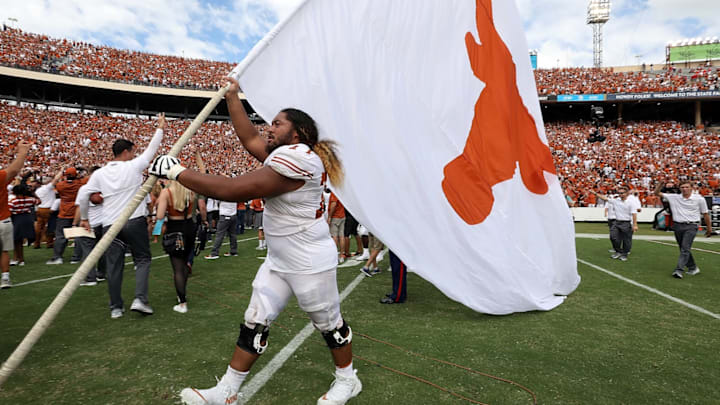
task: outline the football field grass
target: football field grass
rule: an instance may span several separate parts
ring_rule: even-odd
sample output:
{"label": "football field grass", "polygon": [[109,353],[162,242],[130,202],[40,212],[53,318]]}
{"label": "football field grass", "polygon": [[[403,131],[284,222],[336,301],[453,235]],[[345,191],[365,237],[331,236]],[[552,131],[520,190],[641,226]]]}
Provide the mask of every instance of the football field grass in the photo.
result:
{"label": "football field grass", "polygon": [[[535,395],[538,404],[717,404],[720,400],[720,288],[720,243],[708,243],[699,235],[693,253],[702,273],[679,280],[670,276],[679,253],[674,243],[635,240],[629,262],[610,259],[608,238],[576,238],[580,287],[553,311],[494,316],[477,313],[449,299],[414,273],[408,276],[408,300],[405,304],[383,305],[378,300],[391,289],[390,271],[358,280],[360,265],[341,267],[337,273],[340,292],[357,284],[342,303],[342,312],[353,329],[354,364],[364,389],[350,404],[532,404]],[[107,284],[79,289],[22,364],[0,390],[0,404],[175,404],[183,386],[210,387],[225,371],[251,291],[251,282],[265,252],[256,250],[253,230],[239,236],[239,256],[211,261],[198,258],[188,285],[189,313],[180,315],[171,310],[176,302],[169,261],[156,243],[152,245],[154,257],[150,279],[150,303],[156,311],[151,317],[129,312],[117,320],[109,319]],[[0,359],[5,361],[68,279],[76,265],[45,266],[51,250],[43,249],[26,249],[26,267],[11,267],[13,288],[0,291]],[[314,331],[249,399],[248,404],[314,404],[333,380],[331,358],[320,334]],[[245,384],[249,384],[310,322],[293,300],[271,329],[269,349],[257,362]],[[126,266],[123,295],[127,309],[133,298],[134,274],[131,264]],[[602,224],[577,224],[577,233],[605,234],[608,228]],[[638,234],[672,236],[643,227]],[[390,266],[385,258],[381,268]]]}

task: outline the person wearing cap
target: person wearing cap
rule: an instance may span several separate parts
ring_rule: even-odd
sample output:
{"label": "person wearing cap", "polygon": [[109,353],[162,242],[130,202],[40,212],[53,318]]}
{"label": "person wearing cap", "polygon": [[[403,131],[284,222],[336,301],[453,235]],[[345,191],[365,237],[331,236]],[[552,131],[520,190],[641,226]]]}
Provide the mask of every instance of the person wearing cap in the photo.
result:
{"label": "person wearing cap", "polygon": [[9,268],[10,268],[10,259],[9,252],[13,247],[13,228],[10,217],[10,212],[8,204],[8,193],[7,186],[17,175],[23,166],[31,144],[24,141],[20,141],[17,146],[17,152],[15,160],[5,168],[0,169],[0,267],[2,274],[0,281],[0,289],[11,288]]}
{"label": "person wearing cap", "polygon": [[[56,184],[55,189],[61,200],[55,231],[56,238],[53,251],[53,257],[45,263],[48,265],[54,265],[63,264],[63,254],[68,242],[64,234],[64,229],[72,227],[75,214],[75,202],[79,189],[87,182],[87,178],[81,179],[77,179],[78,173],[74,167],[70,167],[65,170],[64,174],[66,179]],[[71,264],[79,262],[80,257],[76,249],[71,258]]]}

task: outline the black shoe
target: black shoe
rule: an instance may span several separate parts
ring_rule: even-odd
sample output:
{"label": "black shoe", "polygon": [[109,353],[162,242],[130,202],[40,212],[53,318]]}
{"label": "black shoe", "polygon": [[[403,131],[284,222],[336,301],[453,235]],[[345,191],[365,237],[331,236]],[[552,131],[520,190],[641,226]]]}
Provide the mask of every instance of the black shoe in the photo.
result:
{"label": "black shoe", "polygon": [[396,303],[394,299],[393,299],[388,296],[384,296],[380,301],[380,303],[385,304],[394,304]]}

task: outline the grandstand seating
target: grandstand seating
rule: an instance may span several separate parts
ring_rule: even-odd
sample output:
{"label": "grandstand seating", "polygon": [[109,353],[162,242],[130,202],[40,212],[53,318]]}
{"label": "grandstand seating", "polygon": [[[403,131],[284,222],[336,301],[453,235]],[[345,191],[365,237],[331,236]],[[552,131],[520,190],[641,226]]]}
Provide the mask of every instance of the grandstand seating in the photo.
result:
{"label": "grandstand seating", "polygon": [[642,201],[647,205],[653,206],[660,203],[651,195],[657,180],[669,182],[688,180],[695,184],[700,194],[709,195],[720,188],[720,137],[717,133],[701,132],[677,122],[665,121],[650,121],[646,122],[628,122],[616,128],[601,127],[600,132],[606,137],[606,141],[589,143],[587,139],[595,127],[589,124],[569,123],[546,123],[546,132],[563,188],[578,207],[597,203],[589,191],[594,190],[607,193],[620,184],[629,186],[640,191]]}
{"label": "grandstand seating", "polygon": [[[696,131],[679,123],[667,121],[627,122],[616,128],[600,128],[605,141],[589,143],[587,139],[594,126],[575,123],[551,123],[546,125],[546,131],[563,187],[577,206],[594,204],[590,190],[610,191],[617,184],[631,185],[641,191],[647,205],[658,204],[649,193],[657,179],[652,177],[660,171],[666,179],[686,179],[694,182],[702,193],[707,194],[720,187],[720,138],[717,134]],[[232,69],[234,64],[144,53],[52,38],[6,27],[0,34],[0,65],[80,77],[136,84],[197,89],[215,89],[223,76]],[[41,109],[11,105],[0,101],[0,166],[10,162],[17,139],[30,139],[35,143],[27,167],[49,177],[63,167],[101,165],[109,159],[110,144],[119,137],[131,139],[143,148],[153,133],[154,123],[147,119]],[[580,68],[542,69],[535,71],[538,93],[547,96],[563,94],[596,94],[720,90],[720,67],[674,68],[639,72],[616,72],[611,69]],[[236,175],[258,167],[259,163],[242,149],[229,122],[205,122],[180,157],[192,166],[195,152],[200,152],[211,173]],[[172,120],[161,151],[166,151],[190,123],[185,120]],[[225,159],[232,152],[233,159]]]}
{"label": "grandstand seating", "polygon": [[[230,63],[159,55],[95,45],[87,43],[51,38],[45,35],[28,33],[7,27],[0,34],[0,65],[102,80],[108,80],[134,84],[197,89],[216,89],[221,79],[235,66]],[[615,72],[611,69],[580,68],[542,69],[534,71],[539,95],[625,93],[712,90],[720,89],[720,67],[690,69],[672,68],[668,70],[637,72]]]}
{"label": "grandstand seating", "polygon": [[35,70],[72,76],[134,84],[197,89],[216,89],[221,80],[235,65],[230,63],[159,55],[95,45],[87,43],[51,38],[45,35],[26,33],[20,30],[7,27],[0,34],[0,65]]}
{"label": "grandstand seating", "polygon": [[707,68],[684,69],[676,68],[651,72],[615,72],[611,69],[581,68],[567,68],[546,70],[542,69],[535,71],[538,95],[580,94],[599,94],[692,91],[720,89],[720,68],[707,67]]}
{"label": "grandstand seating", "polygon": [[[151,120],[139,118],[114,117],[106,115],[57,111],[15,106],[0,101],[0,166],[5,167],[13,158],[17,141],[23,139],[32,141],[34,145],[26,164],[26,169],[39,172],[46,176],[51,176],[60,169],[71,166],[88,168],[94,165],[102,165],[111,159],[111,145],[116,139],[125,138],[137,143],[140,152],[145,147],[154,133],[155,123]],[[196,150],[200,153],[209,171],[216,174],[238,175],[257,167],[261,164],[244,150],[237,138],[230,122],[210,122],[206,121],[183,151],[180,159],[191,168],[195,163],[194,158]],[[160,152],[165,154],[173,144],[190,124],[188,120],[169,120]],[[266,126],[259,125],[258,129],[263,133]]]}
{"label": "grandstand seating", "polygon": [[[594,127],[588,124],[570,123],[546,123],[546,132],[563,187],[578,206],[593,204],[590,189],[608,192],[618,184],[629,185],[641,191],[644,202],[648,205],[655,205],[650,192],[656,182],[655,173],[663,173],[661,180],[687,179],[698,185],[700,192],[706,195],[720,187],[720,135],[696,130],[679,123],[666,121],[627,122],[617,128],[600,127],[600,132],[606,137],[606,141],[589,143],[587,139]],[[12,159],[17,139],[29,139],[35,143],[26,167],[49,176],[64,167],[101,165],[110,159],[110,146],[115,139],[125,137],[144,147],[153,134],[154,122],[148,119],[118,117],[96,114],[66,112],[15,106],[0,102],[0,165],[4,166]],[[230,122],[206,122],[180,155],[186,165],[193,166],[195,152],[199,151],[211,173],[235,175],[257,168],[261,164],[244,150],[235,136]],[[186,120],[171,120],[160,152],[168,150],[191,122]],[[264,132],[265,126],[258,126]]]}

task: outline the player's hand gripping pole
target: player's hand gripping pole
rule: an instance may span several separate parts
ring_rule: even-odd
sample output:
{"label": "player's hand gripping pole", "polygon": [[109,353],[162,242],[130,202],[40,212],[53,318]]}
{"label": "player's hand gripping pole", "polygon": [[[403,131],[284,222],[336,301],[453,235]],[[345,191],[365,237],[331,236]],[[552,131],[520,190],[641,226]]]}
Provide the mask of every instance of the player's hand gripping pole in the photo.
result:
{"label": "player's hand gripping pole", "polygon": [[[88,274],[89,270],[94,267],[119,232],[125,225],[132,214],[152,188],[158,177],[150,175],[120,216],[104,235],[80,266],[37,321],[32,328],[6,361],[2,365],[0,369],[0,388],[16,369],[50,325]],[[229,87],[228,84],[215,94],[170,150],[169,155],[175,157],[189,141],[209,115],[223,98]]]}

